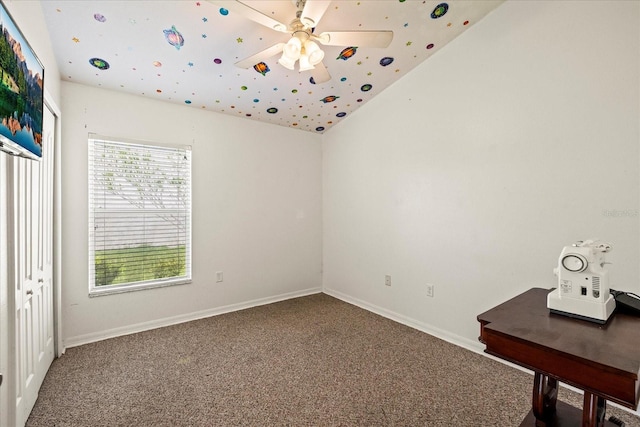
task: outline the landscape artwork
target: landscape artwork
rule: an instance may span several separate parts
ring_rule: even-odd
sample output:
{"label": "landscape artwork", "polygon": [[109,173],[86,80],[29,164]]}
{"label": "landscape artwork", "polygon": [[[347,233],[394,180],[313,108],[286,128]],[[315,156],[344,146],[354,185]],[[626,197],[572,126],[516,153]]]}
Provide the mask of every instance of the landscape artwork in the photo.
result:
{"label": "landscape artwork", "polygon": [[16,155],[33,158],[38,158],[42,156],[43,100],[44,68],[7,11],[4,4],[0,3],[0,147],[4,150]]}

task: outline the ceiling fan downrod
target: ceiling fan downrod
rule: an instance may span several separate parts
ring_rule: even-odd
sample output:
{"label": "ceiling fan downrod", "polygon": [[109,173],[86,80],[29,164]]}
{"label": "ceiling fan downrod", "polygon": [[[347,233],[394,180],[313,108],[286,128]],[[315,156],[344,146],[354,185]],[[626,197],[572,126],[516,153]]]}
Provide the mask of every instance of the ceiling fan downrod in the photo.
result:
{"label": "ceiling fan downrod", "polygon": [[300,19],[305,6],[307,0],[292,0],[294,3],[297,9],[296,16],[299,20]]}

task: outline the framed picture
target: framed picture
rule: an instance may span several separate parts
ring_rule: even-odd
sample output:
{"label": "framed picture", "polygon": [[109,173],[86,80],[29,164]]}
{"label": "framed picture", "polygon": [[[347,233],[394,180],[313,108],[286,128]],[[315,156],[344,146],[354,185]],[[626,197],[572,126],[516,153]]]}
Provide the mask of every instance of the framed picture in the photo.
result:
{"label": "framed picture", "polygon": [[4,5],[0,1],[0,150],[16,155],[33,159],[38,159],[42,157],[42,136],[44,97],[44,68]]}

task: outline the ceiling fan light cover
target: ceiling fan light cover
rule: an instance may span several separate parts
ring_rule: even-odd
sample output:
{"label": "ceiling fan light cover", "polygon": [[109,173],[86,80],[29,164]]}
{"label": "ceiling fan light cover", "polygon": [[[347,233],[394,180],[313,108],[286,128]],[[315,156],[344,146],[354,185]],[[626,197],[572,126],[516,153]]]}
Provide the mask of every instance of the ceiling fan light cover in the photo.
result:
{"label": "ceiling fan light cover", "polygon": [[307,56],[308,54],[309,61],[311,65],[315,65],[322,61],[324,57],[324,53],[315,42],[311,41],[307,41],[305,44],[305,49]]}
{"label": "ceiling fan light cover", "polygon": [[295,62],[297,60],[287,57],[287,56],[285,52],[284,51],[281,57],[278,61],[279,64],[286,68],[290,70],[294,70]]}
{"label": "ceiling fan light cover", "polygon": [[292,37],[286,44],[283,49],[283,54],[289,59],[294,61],[298,59],[301,54],[302,44],[300,40],[296,37]]}
{"label": "ceiling fan light cover", "polygon": [[299,62],[299,71],[306,71],[311,70],[315,68],[313,64],[311,64],[309,60],[309,56],[306,54],[304,54],[300,57]]}

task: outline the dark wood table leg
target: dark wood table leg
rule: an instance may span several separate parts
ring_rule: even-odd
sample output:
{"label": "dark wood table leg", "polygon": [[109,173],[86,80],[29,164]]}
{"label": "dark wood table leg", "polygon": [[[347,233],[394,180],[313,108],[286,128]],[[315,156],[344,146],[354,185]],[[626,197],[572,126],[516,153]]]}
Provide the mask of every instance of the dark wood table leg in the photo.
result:
{"label": "dark wood table leg", "polygon": [[534,379],[532,410],[536,420],[536,426],[546,426],[548,421],[555,414],[558,389],[558,380],[539,372],[535,372]]}
{"label": "dark wood table leg", "polygon": [[604,426],[606,407],[606,400],[601,397],[585,391],[584,396],[582,423],[582,427],[600,427]]}

